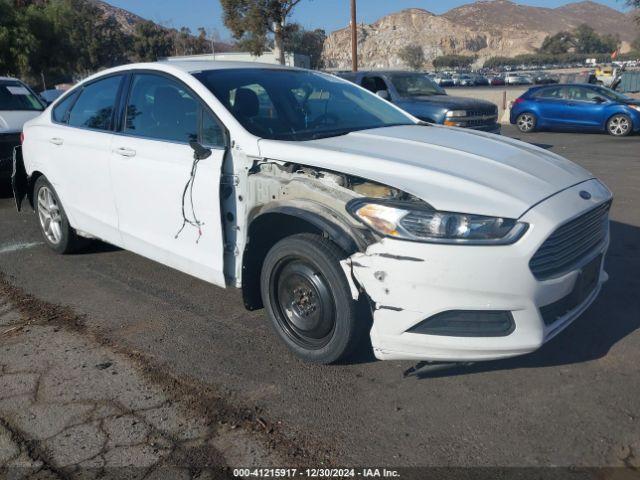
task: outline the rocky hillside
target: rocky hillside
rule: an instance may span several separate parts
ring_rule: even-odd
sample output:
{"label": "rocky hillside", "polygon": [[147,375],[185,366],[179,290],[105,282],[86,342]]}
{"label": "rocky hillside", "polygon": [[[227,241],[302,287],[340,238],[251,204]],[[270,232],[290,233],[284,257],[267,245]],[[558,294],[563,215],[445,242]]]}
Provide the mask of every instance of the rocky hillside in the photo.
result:
{"label": "rocky hillside", "polygon": [[[365,68],[391,68],[404,66],[398,55],[399,50],[407,44],[416,43],[422,46],[428,60],[447,54],[477,55],[481,59],[493,56],[511,56],[535,51],[547,35],[563,30],[570,30],[585,22],[601,33],[617,33],[623,41],[623,52],[639,32],[631,16],[592,1],[578,2],[554,9],[520,5],[508,0],[486,0],[472,3],[453,9],[442,15],[436,15],[423,9],[408,9],[384,17],[372,24],[359,26],[359,50],[360,64]],[[350,31],[346,28],[331,34],[325,43],[323,54],[327,68],[350,68]]]}
{"label": "rocky hillside", "polygon": [[105,17],[111,16],[114,17],[125,33],[132,34],[134,31],[136,24],[145,21],[143,18],[126,10],[109,4],[100,0],[94,0],[95,5],[101,9],[104,13]]}

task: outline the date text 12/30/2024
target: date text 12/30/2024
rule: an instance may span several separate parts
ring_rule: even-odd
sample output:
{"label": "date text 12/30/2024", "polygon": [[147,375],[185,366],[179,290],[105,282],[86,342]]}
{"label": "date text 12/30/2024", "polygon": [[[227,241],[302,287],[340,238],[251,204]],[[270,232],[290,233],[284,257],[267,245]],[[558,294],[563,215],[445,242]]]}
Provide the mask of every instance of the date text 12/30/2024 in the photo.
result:
{"label": "date text 12/30/2024", "polygon": [[346,478],[400,478],[399,472],[395,470],[382,468],[363,468],[359,469],[349,468],[345,469],[335,468],[320,468],[316,469],[312,468],[301,469],[291,468],[238,468],[233,470],[233,476],[241,478]]}

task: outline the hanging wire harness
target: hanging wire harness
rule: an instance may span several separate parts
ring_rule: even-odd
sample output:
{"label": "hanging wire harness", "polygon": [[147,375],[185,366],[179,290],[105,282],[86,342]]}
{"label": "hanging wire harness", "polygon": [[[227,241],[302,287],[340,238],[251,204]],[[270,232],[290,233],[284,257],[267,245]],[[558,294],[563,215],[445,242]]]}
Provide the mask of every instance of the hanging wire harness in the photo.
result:
{"label": "hanging wire harness", "polygon": [[[196,241],[197,244],[202,236],[202,228],[205,224],[199,220],[195,212],[193,197],[193,190],[197,171],[198,163],[207,158],[212,154],[211,150],[204,147],[197,142],[191,140],[190,145],[194,152],[192,165],[189,178],[183,190],[182,197],[182,207],[181,207],[183,222],[174,238],[177,239],[183,231],[186,226],[190,225],[198,230],[198,237]],[[187,195],[189,196],[189,204],[191,211],[191,218],[187,217],[186,209]]]}

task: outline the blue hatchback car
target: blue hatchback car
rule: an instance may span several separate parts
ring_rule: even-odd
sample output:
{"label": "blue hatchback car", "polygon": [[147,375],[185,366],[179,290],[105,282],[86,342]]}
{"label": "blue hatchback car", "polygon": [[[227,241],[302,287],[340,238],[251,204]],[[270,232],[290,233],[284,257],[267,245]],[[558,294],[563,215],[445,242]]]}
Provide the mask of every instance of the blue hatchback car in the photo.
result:
{"label": "blue hatchback car", "polygon": [[516,125],[521,132],[526,133],[539,129],[559,130],[564,129],[592,131],[605,131],[614,136],[625,136],[631,133],[640,131],[640,101],[628,97],[602,86],[586,84],[562,84],[550,86],[539,86],[531,88],[513,102],[510,114],[510,123]]}

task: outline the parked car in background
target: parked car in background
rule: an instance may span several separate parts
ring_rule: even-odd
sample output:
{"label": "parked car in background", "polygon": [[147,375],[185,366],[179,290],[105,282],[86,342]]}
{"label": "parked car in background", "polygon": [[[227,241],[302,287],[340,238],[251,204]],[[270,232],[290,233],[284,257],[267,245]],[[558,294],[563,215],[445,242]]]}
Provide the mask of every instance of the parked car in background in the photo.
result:
{"label": "parked car in background", "polygon": [[499,75],[497,75],[489,77],[489,84],[492,86],[501,86],[505,85],[505,80],[503,76]]}
{"label": "parked car in background", "polygon": [[12,169],[12,159],[14,147],[20,144],[20,135],[25,122],[39,115],[45,108],[44,102],[24,83],[14,78],[0,77],[0,181],[5,182],[10,177]]}
{"label": "parked car in background", "polygon": [[[395,106],[345,80],[321,73],[254,63],[185,61],[121,66],[90,77],[55,102],[44,113],[26,124],[20,177],[15,183],[17,205],[27,196],[32,202],[44,242],[57,254],[79,250],[88,238],[99,238],[215,285],[241,289],[246,307],[265,310],[275,333],[298,357],[310,362],[330,363],[350,358],[369,334],[376,358],[397,360],[474,361],[511,357],[534,351],[566,328],[595,300],[606,277],[602,263],[609,244],[608,213],[612,195],[589,171],[545,149],[500,136],[422,123]],[[247,325],[246,336],[254,335],[254,325]]]}
{"label": "parked car in background", "polygon": [[461,74],[457,77],[456,86],[475,86],[476,84],[476,77],[469,74]]}
{"label": "parked car in background", "polygon": [[516,125],[520,131],[527,133],[537,129],[567,129],[589,131],[605,131],[614,136],[625,136],[640,130],[640,101],[623,95],[605,87],[587,84],[562,84],[558,85],[531,88],[513,102],[510,114],[510,122]]}
{"label": "parked car in background", "polygon": [[363,71],[355,73],[342,73],[342,77],[355,83],[391,102],[420,119],[427,122],[480,130],[495,133],[500,133],[500,125],[497,118],[498,110],[496,105],[487,101],[463,97],[450,96],[425,74],[421,73],[396,71]]}
{"label": "parked car in background", "polygon": [[473,76],[473,81],[475,86],[485,86],[490,85],[489,81],[487,77],[481,74],[476,74],[474,75]]}
{"label": "parked car in background", "polygon": [[550,75],[544,72],[537,72],[533,74],[532,73],[532,77],[534,84],[539,85],[544,85],[555,84],[559,83],[559,78],[555,76]]}
{"label": "parked car in background", "polygon": [[453,80],[450,75],[444,74],[438,74],[434,77],[433,81],[441,87],[450,87],[454,86],[454,84]]}
{"label": "parked car in background", "polygon": [[533,84],[533,79],[529,76],[521,73],[515,72],[507,72],[504,77],[506,85],[529,85]]}

